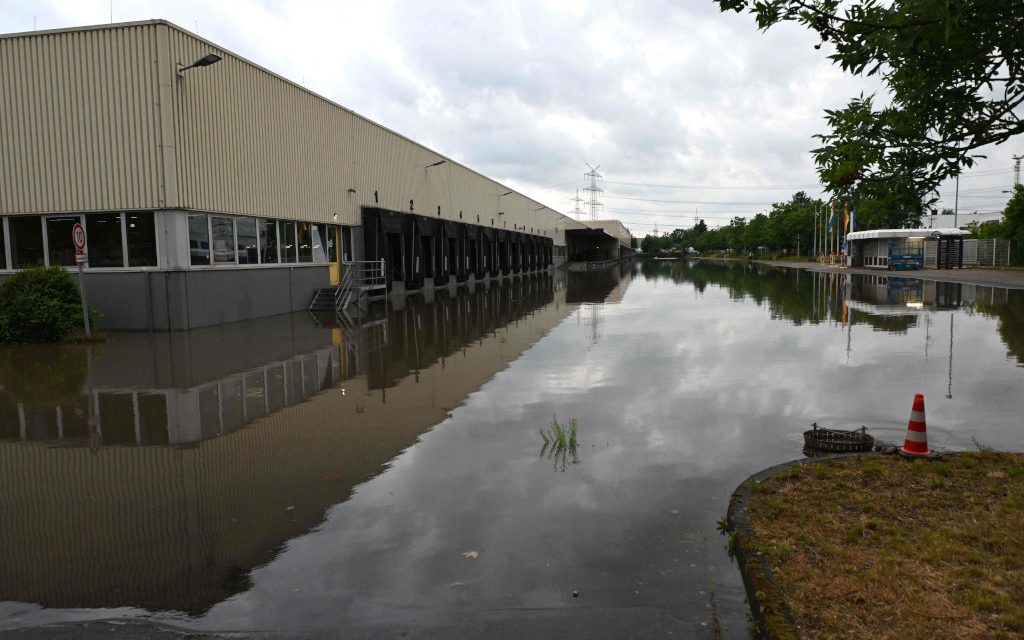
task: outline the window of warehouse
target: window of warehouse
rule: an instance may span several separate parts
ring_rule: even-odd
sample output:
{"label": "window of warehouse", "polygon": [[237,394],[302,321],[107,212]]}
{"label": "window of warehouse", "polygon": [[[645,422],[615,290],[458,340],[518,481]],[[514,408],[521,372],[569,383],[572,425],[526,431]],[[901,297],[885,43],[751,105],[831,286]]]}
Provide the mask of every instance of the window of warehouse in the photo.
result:
{"label": "window of warehouse", "polygon": [[43,236],[40,216],[16,216],[8,219],[12,268],[21,269],[45,265],[45,256],[43,250]]}
{"label": "window of warehouse", "polygon": [[277,224],[275,220],[262,219],[258,221],[259,233],[260,257],[261,263],[275,263],[279,262],[278,249]]}
{"label": "window of warehouse", "polygon": [[118,267],[123,266],[123,248],[121,232],[121,215],[116,213],[86,214],[86,225],[89,265],[95,267]]}
{"label": "window of warehouse", "polygon": [[257,264],[259,261],[259,254],[257,246],[257,226],[255,218],[239,218],[236,222],[237,252],[238,264]]}
{"label": "window of warehouse", "polygon": [[236,263],[234,228],[234,222],[232,218],[215,216],[211,218],[211,232],[214,264]]}
{"label": "window of warehouse", "polygon": [[313,261],[313,242],[311,228],[313,225],[307,222],[299,222],[297,226],[298,261],[307,263]]}
{"label": "window of warehouse", "polygon": [[151,211],[141,213],[125,213],[125,220],[126,242],[128,250],[128,266],[134,267],[147,266],[157,266],[156,237],[154,215]]}
{"label": "window of warehouse", "polygon": [[281,244],[281,263],[293,263],[298,262],[297,254],[296,233],[296,223],[293,221],[279,221],[279,236]]}
{"label": "window of warehouse", "polygon": [[11,216],[4,219],[6,227],[0,223],[0,268],[7,268],[7,255],[10,255],[10,269],[21,269],[36,266],[72,266],[76,264],[72,233],[74,226],[79,223],[85,228],[87,236],[88,268],[115,268],[156,266],[157,262],[154,216],[153,212],[122,213],[109,212],[105,213]]}
{"label": "window of warehouse", "polygon": [[79,216],[52,216],[46,218],[46,230],[48,243],[49,265],[75,266],[75,250],[72,235],[73,226],[81,222]]}
{"label": "window of warehouse", "polygon": [[210,265],[210,240],[208,215],[204,214],[194,214],[188,216],[189,241],[190,253],[190,262],[192,266]]}

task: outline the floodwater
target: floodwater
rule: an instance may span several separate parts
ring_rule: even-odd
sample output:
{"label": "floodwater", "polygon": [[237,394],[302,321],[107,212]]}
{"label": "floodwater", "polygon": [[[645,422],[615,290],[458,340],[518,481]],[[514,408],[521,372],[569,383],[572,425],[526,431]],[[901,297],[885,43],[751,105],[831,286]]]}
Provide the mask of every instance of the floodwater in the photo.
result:
{"label": "floodwater", "polygon": [[[867,427],[876,437],[901,442],[915,391],[925,393],[930,443],[942,449],[1024,449],[1024,291],[886,277],[836,276],[734,263],[649,262],[606,273],[529,276],[376,310],[359,326],[339,327],[298,314],[185,333],[119,334],[97,346],[7,348],[0,355],[0,630],[104,619],[143,621],[194,631],[261,631],[365,637],[423,636],[572,637],[749,637],[741,581],[716,528],[732,490],[751,473],[801,455],[801,432],[810,426]],[[576,451],[550,451],[539,434],[553,419],[579,422]]]}

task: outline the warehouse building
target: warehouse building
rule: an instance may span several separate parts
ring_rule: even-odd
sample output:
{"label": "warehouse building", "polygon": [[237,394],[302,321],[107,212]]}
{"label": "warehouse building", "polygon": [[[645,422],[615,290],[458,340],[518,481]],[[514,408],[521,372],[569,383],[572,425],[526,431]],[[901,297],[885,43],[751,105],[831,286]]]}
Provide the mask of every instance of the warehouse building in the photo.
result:
{"label": "warehouse building", "polygon": [[342,282],[346,263],[361,261],[384,265],[385,287],[395,295],[545,269],[566,260],[566,231],[588,227],[164,20],[0,35],[0,82],[4,88],[0,123],[0,275],[35,265],[75,265],[71,228],[82,223],[88,236],[85,280],[91,307],[102,312],[101,327],[120,329],[186,329],[306,309],[316,290]]}

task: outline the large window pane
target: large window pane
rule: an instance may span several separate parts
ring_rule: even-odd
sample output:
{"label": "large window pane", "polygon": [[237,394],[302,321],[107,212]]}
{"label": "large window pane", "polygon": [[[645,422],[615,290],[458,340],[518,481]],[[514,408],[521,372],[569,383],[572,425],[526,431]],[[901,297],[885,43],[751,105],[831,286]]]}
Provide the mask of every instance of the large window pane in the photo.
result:
{"label": "large window pane", "polygon": [[129,266],[157,266],[156,240],[154,216],[153,212],[142,212],[140,213],[126,213],[126,228],[129,262]]}
{"label": "large window pane", "polygon": [[282,245],[282,256],[281,261],[287,263],[292,263],[297,262],[296,243],[296,223],[292,221],[279,221],[280,240]]}
{"label": "large window pane", "polygon": [[258,264],[257,236],[257,221],[253,218],[236,218],[237,252],[238,264]]}
{"label": "large window pane", "polygon": [[210,265],[210,244],[207,214],[195,214],[188,217],[190,254],[192,265]]}
{"label": "large window pane", "polygon": [[71,216],[52,217],[46,218],[46,222],[49,257],[49,265],[54,266],[75,266],[75,252],[72,235],[73,226],[80,221],[79,215]]}
{"label": "large window pane", "polygon": [[[121,214],[117,213],[86,214],[86,226],[89,267],[123,267],[123,253],[121,219]],[[54,233],[50,232],[51,238]]]}
{"label": "large window pane", "polygon": [[298,261],[305,263],[313,262],[313,248],[311,224],[307,222],[298,222],[297,228]]}
{"label": "large window pane", "polygon": [[261,254],[260,258],[262,263],[278,263],[277,221],[274,220],[267,220],[263,219],[258,221],[259,231],[259,243]]}
{"label": "large window pane", "polygon": [[213,258],[215,264],[235,263],[235,250],[234,227],[232,218],[213,216],[211,219],[211,230],[212,236]]}
{"label": "large window pane", "polygon": [[9,218],[9,223],[12,263],[13,269],[20,269],[44,265],[44,259],[41,220],[40,216],[14,216]]}
{"label": "large window pane", "polygon": [[328,262],[327,245],[327,225],[323,224],[314,224],[310,226],[311,231],[312,261],[316,263],[324,264]]}

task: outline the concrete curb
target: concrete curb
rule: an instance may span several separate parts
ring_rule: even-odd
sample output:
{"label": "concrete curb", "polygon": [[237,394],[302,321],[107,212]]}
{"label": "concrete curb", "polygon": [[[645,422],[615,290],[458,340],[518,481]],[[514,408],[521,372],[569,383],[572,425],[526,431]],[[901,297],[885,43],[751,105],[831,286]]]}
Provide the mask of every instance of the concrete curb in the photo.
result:
{"label": "concrete curb", "polygon": [[756,535],[749,518],[749,503],[753,487],[778,473],[803,465],[856,456],[875,456],[883,454],[868,452],[859,452],[800,459],[776,465],[754,474],[742,482],[732,494],[727,513],[726,522],[729,534],[733,538],[732,550],[742,577],[750,610],[758,629],[758,637],[762,640],[800,640],[799,632],[788,606],[782,596],[781,589],[766,559],[752,549]]}

